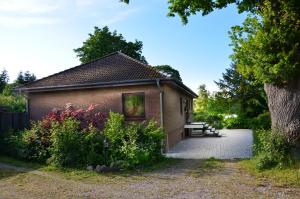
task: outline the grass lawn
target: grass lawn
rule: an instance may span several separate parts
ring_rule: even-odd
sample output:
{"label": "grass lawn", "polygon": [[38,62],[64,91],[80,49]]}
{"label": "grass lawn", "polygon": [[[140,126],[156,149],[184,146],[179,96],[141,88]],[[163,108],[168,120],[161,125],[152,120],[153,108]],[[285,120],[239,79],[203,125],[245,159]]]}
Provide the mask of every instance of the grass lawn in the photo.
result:
{"label": "grass lawn", "polygon": [[274,168],[266,170],[258,170],[256,167],[257,162],[254,158],[249,160],[244,160],[240,161],[240,163],[241,167],[251,174],[261,179],[267,179],[271,181],[274,184],[278,186],[296,186],[300,187],[300,161],[299,161],[293,166],[286,168],[281,169],[279,168]]}

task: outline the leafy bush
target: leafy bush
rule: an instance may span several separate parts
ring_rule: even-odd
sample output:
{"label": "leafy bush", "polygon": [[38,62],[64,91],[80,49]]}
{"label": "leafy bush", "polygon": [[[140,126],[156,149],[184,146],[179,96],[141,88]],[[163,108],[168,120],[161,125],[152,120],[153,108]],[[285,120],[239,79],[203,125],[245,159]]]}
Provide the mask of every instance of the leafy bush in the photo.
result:
{"label": "leafy bush", "polygon": [[229,129],[244,129],[249,128],[249,119],[245,117],[237,115],[229,117],[224,117],[223,122],[224,127],[228,128]]}
{"label": "leafy bush", "polygon": [[0,106],[3,106],[7,108],[7,111],[12,112],[25,112],[26,110],[26,101],[24,97],[20,95],[12,96],[14,95],[6,96],[0,93]]}
{"label": "leafy bush", "polygon": [[52,126],[51,131],[51,139],[52,143],[51,150],[51,162],[56,165],[63,166],[67,166],[71,167],[84,165],[87,164],[103,164],[103,137],[101,133],[97,129],[91,125],[86,129],[82,130],[79,121],[72,118],[67,118],[61,123],[56,123]]}
{"label": "leafy bush", "polygon": [[287,140],[282,133],[278,132],[273,132],[270,130],[258,130],[256,131],[255,132],[255,137],[254,142],[255,140],[254,148],[253,146],[254,150],[255,157],[257,160],[257,165],[256,165],[258,169],[266,169],[274,167],[278,167],[280,168],[291,165],[293,161],[292,156],[291,154],[293,145],[287,141]]}
{"label": "leafy bush", "polygon": [[118,163],[121,167],[129,168],[134,166],[141,165],[158,160],[161,157],[162,141],[164,137],[164,134],[161,128],[158,128],[155,122],[151,121],[148,124],[144,122],[142,123],[130,123],[126,125],[124,120],[124,116],[117,113],[110,112],[104,131],[104,135],[108,138],[109,142],[109,159],[112,164]]}
{"label": "leafy bush", "polygon": [[[35,161],[51,163],[58,166],[77,167],[88,165],[96,165],[109,164],[112,166],[127,168],[148,164],[161,158],[162,141],[164,137],[162,129],[157,127],[156,123],[152,121],[139,123],[125,123],[124,116],[120,114],[111,112],[104,128],[103,133],[100,129],[104,126],[104,117],[98,113],[92,113],[93,107],[87,110],[78,110],[67,108],[63,111],[53,111],[40,121],[32,123],[32,128],[19,134],[13,133],[6,135],[5,142],[5,146],[8,146],[8,152],[20,158]],[[105,136],[109,142],[108,152],[105,154],[104,142]]]}
{"label": "leafy bush", "polygon": [[51,128],[51,124],[54,122],[62,123],[66,118],[73,118],[80,122],[80,128],[83,129],[88,128],[90,124],[91,125],[101,130],[103,129],[105,122],[107,118],[107,113],[100,112],[96,110],[97,105],[91,105],[85,110],[81,108],[79,109],[75,109],[71,103],[67,103],[65,109],[63,110],[54,109],[43,118],[43,124],[45,128]]}
{"label": "leafy bush", "polygon": [[45,162],[50,156],[50,152],[49,149],[51,145],[50,135],[51,137],[50,129],[45,128],[42,122],[38,121],[39,122],[33,122],[30,130],[25,130],[21,137],[23,144],[24,142],[22,158],[24,158],[28,160],[32,160],[41,162]]}
{"label": "leafy bush", "polygon": [[195,112],[193,116],[194,121],[203,121],[208,123],[213,126],[213,127],[217,129],[221,129],[223,128],[223,124],[222,123],[223,117],[222,115],[210,114],[209,114],[205,112]]}
{"label": "leafy bush", "polygon": [[17,158],[23,157],[23,151],[25,144],[22,139],[22,132],[16,132],[11,129],[5,132],[0,133],[0,154],[5,155],[11,156]]}
{"label": "leafy bush", "polygon": [[270,114],[269,112],[265,112],[261,114],[254,118],[250,120],[250,124],[249,125],[251,129],[270,129],[271,127],[271,119]]}

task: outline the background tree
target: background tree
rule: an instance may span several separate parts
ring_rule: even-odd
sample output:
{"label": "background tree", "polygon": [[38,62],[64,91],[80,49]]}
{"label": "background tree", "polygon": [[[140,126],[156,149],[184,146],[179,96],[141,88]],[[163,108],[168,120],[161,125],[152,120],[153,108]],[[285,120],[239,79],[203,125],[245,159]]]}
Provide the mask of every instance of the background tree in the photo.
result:
{"label": "background tree", "polygon": [[232,104],[239,104],[239,110],[237,114],[243,115],[250,118],[255,117],[264,112],[268,110],[268,104],[267,106],[266,96],[264,91],[263,84],[254,80],[253,76],[247,79],[240,74],[237,69],[236,64],[232,64],[230,68],[227,68],[225,73],[222,74],[222,78],[218,82],[214,81],[219,86],[220,92],[218,92],[218,96],[221,98],[227,99],[232,101],[231,105]]}
{"label": "background tree", "polygon": [[155,67],[155,68],[168,77],[171,78],[175,79],[181,82],[182,82],[182,81],[179,71],[175,69],[168,65],[158,65],[153,67]]}
{"label": "background tree", "polygon": [[36,76],[32,73],[31,73],[28,71],[27,70],[24,74],[22,73],[24,72],[20,71],[15,82],[17,85],[21,85],[29,83],[36,80]]}
{"label": "background tree", "polygon": [[4,69],[0,74],[0,93],[2,93],[9,80],[9,77],[7,71]]}
{"label": "background tree", "polygon": [[85,41],[83,43],[82,47],[73,50],[77,55],[82,63],[86,63],[106,55],[114,52],[119,51],[123,53],[144,63],[147,63],[145,58],[142,54],[143,43],[141,41],[135,40],[135,42],[129,42],[125,40],[121,34],[119,34],[115,31],[111,32],[107,26],[102,28],[94,27],[94,31],[93,34],[89,34],[89,38]]}
{"label": "background tree", "polygon": [[208,101],[210,94],[208,90],[207,91],[206,86],[207,85],[203,84],[199,86],[198,91],[198,99],[197,97],[194,103],[194,108],[196,112],[202,112],[206,110],[207,108]]}

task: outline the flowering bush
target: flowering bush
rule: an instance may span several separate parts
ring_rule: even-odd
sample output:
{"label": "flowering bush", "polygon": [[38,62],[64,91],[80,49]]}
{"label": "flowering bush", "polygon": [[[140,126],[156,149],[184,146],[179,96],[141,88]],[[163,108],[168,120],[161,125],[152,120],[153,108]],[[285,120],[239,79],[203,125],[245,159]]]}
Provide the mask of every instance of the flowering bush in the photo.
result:
{"label": "flowering bush", "polygon": [[101,160],[102,154],[102,141],[103,136],[101,132],[103,128],[107,117],[107,113],[97,112],[96,105],[90,105],[88,109],[75,109],[69,102],[63,110],[54,109],[45,116],[41,121],[33,122],[30,130],[26,130],[21,134],[20,141],[23,145],[18,150],[20,151],[21,157],[29,160],[33,160],[41,162],[44,162],[50,158],[55,163],[61,165],[89,163],[94,163]]}
{"label": "flowering bush", "polygon": [[100,130],[104,129],[104,124],[108,116],[108,114],[107,113],[99,112],[96,110],[97,105],[92,104],[85,110],[81,108],[79,109],[75,109],[71,103],[67,103],[65,109],[63,110],[54,109],[43,118],[42,121],[45,128],[50,128],[52,123],[55,122],[61,123],[67,118],[73,118],[78,121],[80,122],[81,129],[85,129],[89,127],[89,125],[91,125],[96,128]]}

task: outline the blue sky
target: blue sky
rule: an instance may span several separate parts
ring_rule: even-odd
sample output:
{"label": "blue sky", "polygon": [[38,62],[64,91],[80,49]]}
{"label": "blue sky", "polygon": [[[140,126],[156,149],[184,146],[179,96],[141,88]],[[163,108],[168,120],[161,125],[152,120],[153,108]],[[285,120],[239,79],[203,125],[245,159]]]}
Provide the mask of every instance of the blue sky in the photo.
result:
{"label": "blue sky", "polygon": [[138,39],[144,43],[143,54],[150,65],[168,64],[180,71],[184,83],[196,92],[199,84],[206,84],[209,90],[213,91],[218,90],[213,80],[218,80],[231,62],[229,56],[232,52],[228,35],[231,26],[243,23],[245,16],[238,14],[236,9],[233,5],[204,17],[200,15],[191,17],[189,23],[184,26],[178,17],[170,18],[166,17],[168,10],[167,0],[132,0],[130,5],[123,4],[116,0],[0,0],[0,71],[4,68],[9,71],[10,81],[14,80],[20,70],[33,72],[39,78],[44,77],[79,64],[80,63],[72,49],[82,46],[83,41],[87,39],[88,33],[92,32],[94,26],[102,27],[106,25],[120,33],[128,40]]}

